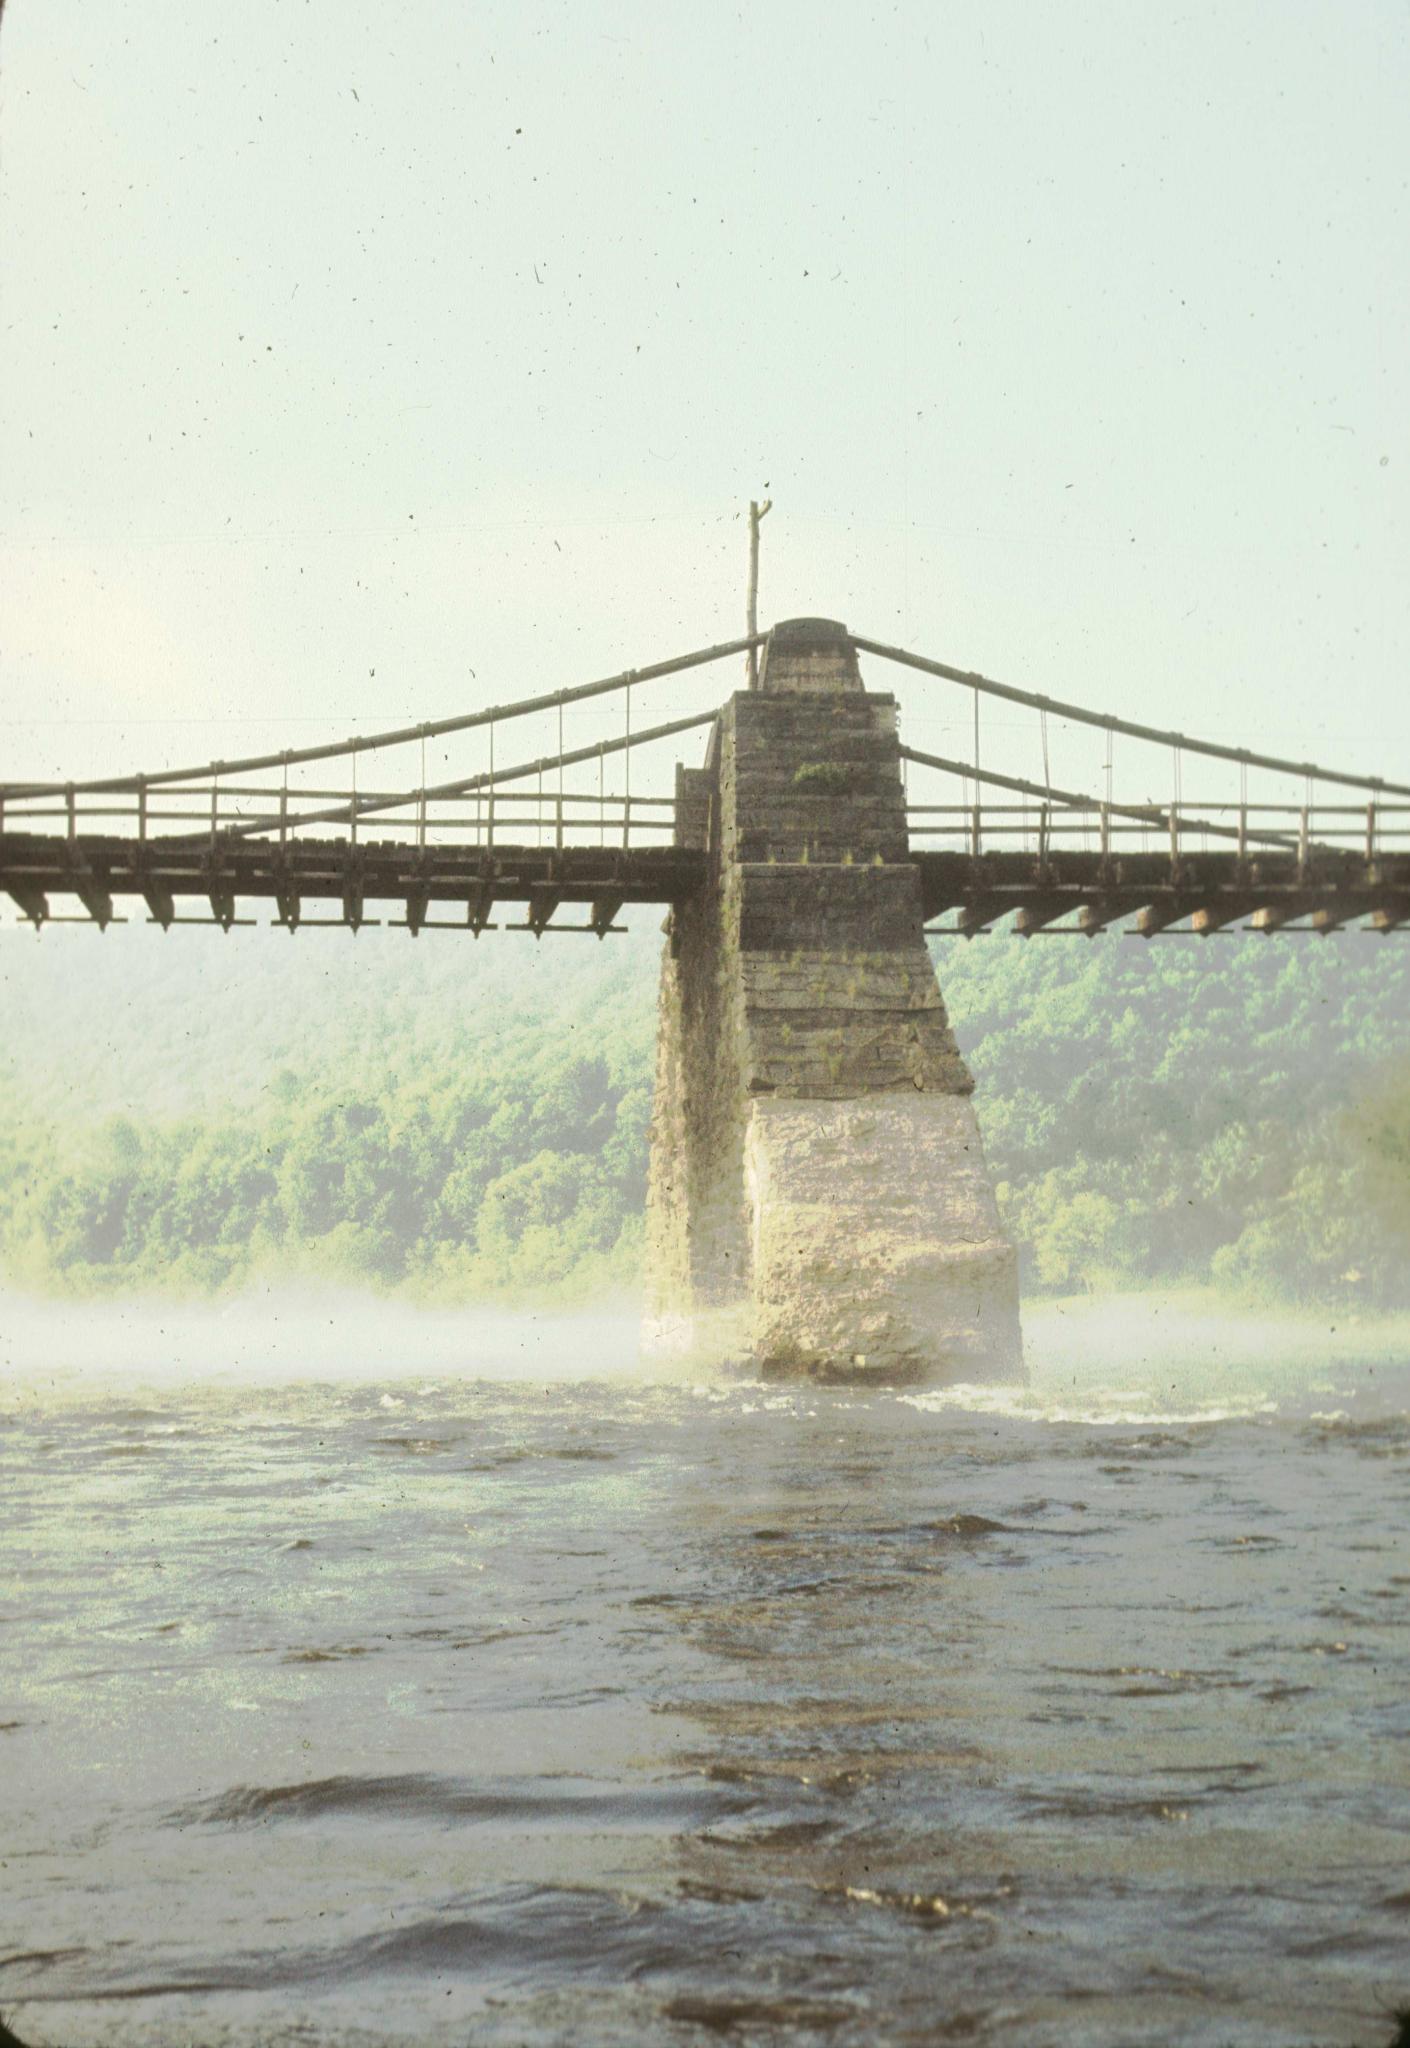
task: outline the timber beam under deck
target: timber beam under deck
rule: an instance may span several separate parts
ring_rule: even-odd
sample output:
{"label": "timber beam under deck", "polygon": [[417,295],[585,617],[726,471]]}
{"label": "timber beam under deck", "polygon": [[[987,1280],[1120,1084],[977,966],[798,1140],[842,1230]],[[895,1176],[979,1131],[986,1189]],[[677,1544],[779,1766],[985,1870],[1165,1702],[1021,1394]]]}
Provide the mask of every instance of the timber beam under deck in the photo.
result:
{"label": "timber beam under deck", "polygon": [[1120,858],[1068,850],[1040,860],[1019,852],[923,852],[911,855],[921,874],[922,909],[927,923],[949,912],[953,921],[938,928],[966,937],[995,927],[1013,915],[1020,937],[1054,930],[1094,937],[1110,923],[1135,917],[1140,935],[1153,937],[1179,926],[1206,937],[1234,925],[1271,934],[1298,920],[1311,920],[1302,928],[1327,933],[1365,919],[1376,932],[1388,933],[1410,921],[1410,858],[1370,864],[1349,850],[1315,849],[1313,859],[1300,862],[1295,852],[1262,854],[1254,862],[1235,853],[1205,853],[1173,863],[1167,854],[1148,853]]}
{"label": "timber beam under deck", "polygon": [[[299,839],[282,846],[232,834],[201,841],[0,832],[0,884],[24,917],[39,925],[53,916],[52,897],[74,896],[100,926],[113,917],[115,898],[136,898],[154,923],[212,921],[229,930],[241,901],[268,901],[287,930],[328,923],[359,928],[370,905],[383,904],[413,936],[424,929],[492,930],[491,913],[502,902],[525,906],[522,926],[538,934],[577,930],[606,935],[619,911],[634,904],[679,905],[705,885],[709,855],[686,847],[409,846],[402,842]],[[1066,851],[1039,858],[1020,852],[913,851],[925,921],[953,913],[944,930],[971,936],[1013,918],[1020,936],[1056,930],[1093,936],[1111,922],[1133,918],[1146,937],[1179,927],[1208,936],[1231,927],[1274,933],[1292,924],[1324,934],[1361,921],[1382,934],[1410,927],[1410,858],[1368,863],[1349,850],[1313,848],[1313,855],[1206,853],[1174,863],[1162,852],[1125,856]],[[562,909],[581,905],[586,915],[576,922],[556,921]]]}
{"label": "timber beam under deck", "polygon": [[[362,925],[368,904],[388,905],[413,936],[426,928],[484,931],[496,903],[527,905],[526,926],[533,931],[589,930],[605,936],[618,909],[634,903],[673,905],[689,897],[704,881],[707,856],[700,850],[667,846],[619,847],[448,846],[419,849],[395,842],[302,839],[283,846],[227,833],[205,842],[81,835],[77,837],[0,832],[0,885],[27,919],[39,925],[51,917],[50,896],[75,894],[99,924],[112,917],[114,897],[135,897],[162,926],[199,919],[230,928],[241,900],[270,901],[277,922],[293,932],[305,923]],[[561,906],[586,905],[586,920],[572,924],[552,922]],[[335,916],[309,917],[310,906],[329,906]]]}

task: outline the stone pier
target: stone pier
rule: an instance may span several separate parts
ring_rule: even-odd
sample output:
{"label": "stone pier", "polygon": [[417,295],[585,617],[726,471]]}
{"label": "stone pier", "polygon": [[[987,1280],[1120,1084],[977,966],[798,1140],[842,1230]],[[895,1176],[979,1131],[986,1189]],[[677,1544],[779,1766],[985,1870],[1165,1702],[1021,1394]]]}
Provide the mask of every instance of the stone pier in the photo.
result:
{"label": "stone pier", "polygon": [[647,1350],[748,1365],[768,1376],[939,1382],[1023,1376],[1015,1257],[1000,1225],[971,1099],[973,1083],[952,1034],[923,934],[919,873],[909,859],[894,698],[864,691],[846,628],[828,620],[794,620],[773,628],[756,689],[736,694],[721,710],[704,770],[677,770],[677,840],[709,852],[709,885],[672,912],[663,964],[648,1207]]}

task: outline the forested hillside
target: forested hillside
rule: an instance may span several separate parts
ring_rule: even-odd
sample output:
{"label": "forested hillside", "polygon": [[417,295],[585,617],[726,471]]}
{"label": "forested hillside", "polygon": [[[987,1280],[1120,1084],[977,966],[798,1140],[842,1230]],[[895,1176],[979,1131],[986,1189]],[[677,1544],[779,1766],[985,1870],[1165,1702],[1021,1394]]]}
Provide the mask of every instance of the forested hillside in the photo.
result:
{"label": "forested hillside", "polygon": [[[440,1300],[577,1295],[636,1283],[640,1255],[658,939],[651,918],[614,942],[389,935],[193,933],[165,939],[141,929],[0,935],[0,1256],[9,1282],[43,1290],[223,1290],[266,1275],[329,1274]],[[955,1025],[975,1072],[988,1155],[1031,1291],[1212,1279],[1235,1291],[1389,1304],[1410,1301],[1410,946],[1353,935],[1331,941],[1024,942],[998,937],[944,945],[936,956]]]}

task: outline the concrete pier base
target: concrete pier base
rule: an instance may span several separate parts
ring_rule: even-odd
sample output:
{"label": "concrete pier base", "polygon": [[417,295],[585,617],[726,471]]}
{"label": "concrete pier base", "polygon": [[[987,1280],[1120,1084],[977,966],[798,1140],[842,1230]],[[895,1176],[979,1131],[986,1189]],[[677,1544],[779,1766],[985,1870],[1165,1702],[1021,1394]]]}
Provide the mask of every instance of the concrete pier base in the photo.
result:
{"label": "concrete pier base", "polygon": [[1023,1376],[1015,1257],[1000,1225],[970,1097],[973,1084],[953,1038],[925,943],[917,871],[908,859],[894,698],[863,692],[851,644],[835,622],[803,620],[773,629],[756,690],[739,693],[722,710],[704,771],[680,771],[677,836],[710,852],[710,884],[672,913],[662,975],[648,1208],[647,1351],[741,1364],[769,1376],[947,1382]]}

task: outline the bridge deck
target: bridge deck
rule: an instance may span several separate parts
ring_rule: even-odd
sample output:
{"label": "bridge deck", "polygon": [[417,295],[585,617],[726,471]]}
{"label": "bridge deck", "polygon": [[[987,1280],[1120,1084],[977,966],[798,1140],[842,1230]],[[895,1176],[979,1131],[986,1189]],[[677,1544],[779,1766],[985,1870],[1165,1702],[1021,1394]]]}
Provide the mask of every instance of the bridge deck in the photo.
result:
{"label": "bridge deck", "polygon": [[181,899],[196,898],[215,922],[231,925],[240,899],[273,901],[281,924],[329,921],[305,916],[306,905],[333,906],[338,924],[361,925],[367,904],[396,903],[412,932],[437,924],[436,909],[459,906],[470,931],[487,928],[490,910],[499,902],[523,903],[529,929],[545,930],[561,904],[587,904],[591,916],[585,926],[552,928],[607,931],[625,903],[674,903],[701,884],[707,858],[702,852],[671,847],[409,846],[405,842],[302,838],[288,846],[222,834],[211,844],[89,835],[68,839],[55,835],[0,833],[0,883],[28,919],[45,920],[51,895],[73,895],[99,924],[113,919],[115,897],[139,897],[152,918],[163,925],[190,919],[177,908]]}
{"label": "bridge deck", "polygon": [[[162,926],[196,916],[230,926],[242,899],[273,902],[279,923],[365,923],[367,905],[396,904],[412,932],[449,921],[436,914],[450,906],[465,913],[456,926],[479,932],[499,903],[523,904],[527,929],[607,931],[624,905],[680,903],[704,883],[708,856],[701,850],[669,846],[408,845],[404,842],[301,838],[287,845],[223,834],[212,841],[0,832],[0,883],[27,918],[39,923],[52,916],[51,896],[76,897],[84,916],[104,925],[114,918],[116,898],[137,898]],[[1187,858],[1154,851],[1113,855],[1079,851],[914,851],[926,921],[949,915],[948,929],[969,933],[989,928],[1015,913],[1020,934],[1061,926],[1091,933],[1133,915],[1148,936],[1191,920],[1194,930],[1211,932],[1247,919],[1269,932],[1305,919],[1322,932],[1364,919],[1384,933],[1410,923],[1410,858],[1370,862],[1350,850],[1314,847],[1306,860],[1289,853],[1202,852]],[[586,923],[553,923],[560,905],[587,905]]]}
{"label": "bridge deck", "polygon": [[960,851],[913,854],[921,871],[923,909],[927,921],[953,912],[950,928],[966,933],[986,929],[1017,912],[1015,928],[1024,936],[1071,920],[1069,927],[1092,935],[1116,921],[1134,917],[1147,937],[1187,921],[1205,935],[1250,919],[1255,929],[1273,932],[1305,919],[1324,934],[1363,919],[1384,933],[1410,920],[1410,860],[1373,863],[1337,849],[1314,849],[1314,858],[1301,862],[1296,854],[1264,854],[1253,860],[1230,851],[1172,859],[1168,853],[1129,853],[1116,857],[1074,850],[1050,853],[1044,861],[1017,851],[974,856]]}

